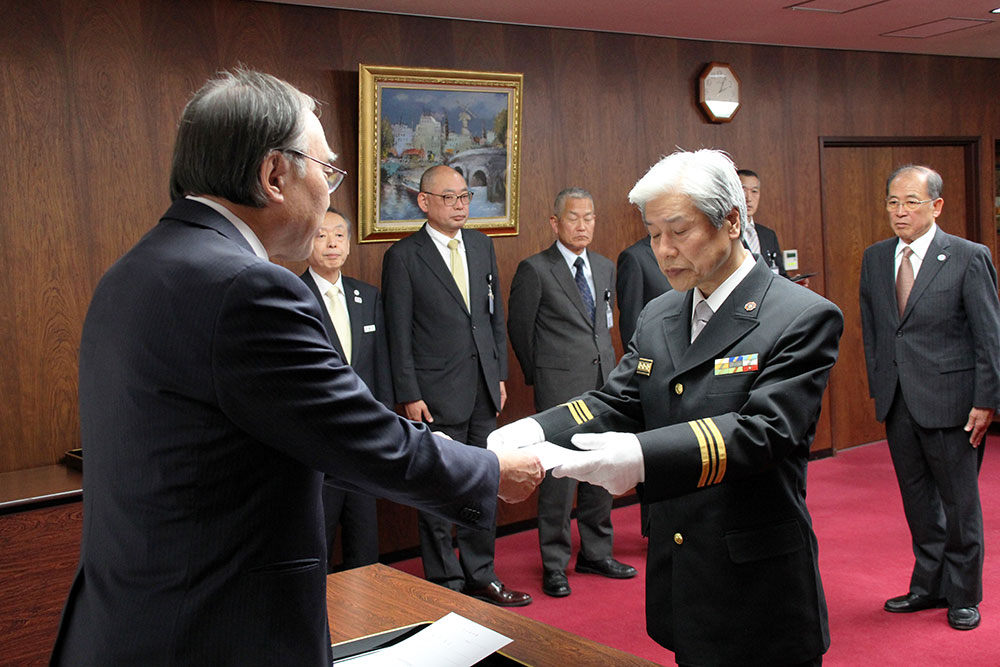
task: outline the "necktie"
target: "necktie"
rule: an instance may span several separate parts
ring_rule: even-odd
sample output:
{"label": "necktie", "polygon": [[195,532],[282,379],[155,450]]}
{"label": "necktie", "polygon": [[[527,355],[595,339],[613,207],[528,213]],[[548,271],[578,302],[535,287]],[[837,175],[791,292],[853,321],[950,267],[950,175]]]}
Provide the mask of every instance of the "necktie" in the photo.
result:
{"label": "necktie", "polygon": [[331,287],[326,293],[329,312],[337,335],[344,353],[346,363],[350,364],[351,360],[352,346],[352,340],[349,320],[344,301],[340,296],[341,292],[340,288],[336,287]]}
{"label": "necktie", "polygon": [[574,263],[575,271],[575,282],[580,293],[585,308],[591,322],[594,322],[595,312],[595,302],[586,278],[584,271],[584,260],[578,256]]}
{"label": "necktie", "polygon": [[759,256],[761,252],[759,237],[756,231],[755,226],[753,223],[748,222],[746,226],[745,234],[744,234],[748,247],[753,254]]}
{"label": "necktie", "polygon": [[450,256],[451,272],[465,303],[466,307],[469,308],[469,300],[467,283],[462,256],[458,249],[459,241],[456,239],[451,239],[447,244],[450,251]]}
{"label": "necktie", "polygon": [[699,335],[713,315],[714,312],[706,301],[702,300],[695,306],[694,313],[694,319],[692,323],[692,327],[691,342],[693,342]]}
{"label": "necktie", "polygon": [[902,251],[903,256],[900,263],[896,278],[896,294],[899,313],[901,318],[914,282],[914,273],[910,258],[913,252],[909,246],[905,246]]}

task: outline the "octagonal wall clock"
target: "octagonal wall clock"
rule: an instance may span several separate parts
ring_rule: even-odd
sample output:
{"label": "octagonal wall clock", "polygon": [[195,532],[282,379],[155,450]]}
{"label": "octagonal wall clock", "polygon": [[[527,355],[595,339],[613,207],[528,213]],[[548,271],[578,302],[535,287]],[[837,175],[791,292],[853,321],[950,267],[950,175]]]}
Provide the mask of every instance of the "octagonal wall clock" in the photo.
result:
{"label": "octagonal wall clock", "polygon": [[731,121],[741,105],[741,83],[732,66],[726,63],[712,62],[706,66],[699,77],[698,86],[699,104],[710,121],[716,123],[722,123]]}

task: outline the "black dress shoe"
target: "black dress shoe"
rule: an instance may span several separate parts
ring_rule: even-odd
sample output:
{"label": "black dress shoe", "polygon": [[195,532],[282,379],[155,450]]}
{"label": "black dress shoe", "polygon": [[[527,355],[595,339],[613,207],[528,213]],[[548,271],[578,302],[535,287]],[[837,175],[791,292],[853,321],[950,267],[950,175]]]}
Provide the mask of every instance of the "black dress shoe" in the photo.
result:
{"label": "black dress shoe", "polygon": [[569,586],[567,577],[564,571],[558,570],[546,570],[543,574],[543,580],[542,589],[545,594],[554,597],[564,597],[571,594],[571,590]]}
{"label": "black dress shoe", "polygon": [[462,593],[498,606],[507,607],[516,607],[528,605],[532,600],[530,594],[509,589],[504,585],[501,581],[497,580],[482,588],[474,589],[465,588]]}
{"label": "black dress shoe", "polygon": [[884,607],[885,611],[896,613],[906,613],[938,608],[943,608],[947,606],[947,602],[943,599],[926,597],[913,593],[907,593],[907,594],[888,599],[885,603]]}
{"label": "black dress shoe", "polygon": [[593,561],[578,557],[575,569],[578,573],[598,574],[609,578],[620,579],[634,578],[638,573],[634,567],[621,563],[613,558],[609,558]]}
{"label": "black dress shoe", "polygon": [[969,607],[950,607],[947,616],[949,625],[956,630],[969,630],[974,629],[979,626],[981,617],[977,607],[973,606]]}

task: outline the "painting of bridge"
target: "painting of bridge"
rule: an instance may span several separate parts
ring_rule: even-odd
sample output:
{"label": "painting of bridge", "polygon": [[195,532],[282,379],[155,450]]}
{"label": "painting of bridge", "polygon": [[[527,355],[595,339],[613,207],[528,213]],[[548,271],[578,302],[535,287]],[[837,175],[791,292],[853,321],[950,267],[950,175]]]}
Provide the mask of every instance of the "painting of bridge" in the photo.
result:
{"label": "painting of bridge", "polygon": [[[363,241],[393,240],[420,227],[425,217],[416,202],[420,176],[429,167],[440,164],[451,166],[464,176],[473,194],[467,226],[496,235],[517,234],[517,194],[520,138],[521,74],[361,66],[360,166],[359,239]],[[366,101],[372,112],[370,117],[366,110]]]}

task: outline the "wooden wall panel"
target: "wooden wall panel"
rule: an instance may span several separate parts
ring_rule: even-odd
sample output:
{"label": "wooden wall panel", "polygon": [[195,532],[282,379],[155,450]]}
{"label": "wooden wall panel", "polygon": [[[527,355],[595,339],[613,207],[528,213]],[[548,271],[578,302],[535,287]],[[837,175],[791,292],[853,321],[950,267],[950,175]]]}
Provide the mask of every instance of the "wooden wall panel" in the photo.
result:
{"label": "wooden wall panel", "polygon": [[[77,443],[76,364],[79,334],[91,292],[105,269],[153,225],[168,203],[167,184],[174,129],[184,103],[212,72],[241,63],[265,69],[304,88],[323,102],[322,123],[350,176],[333,201],[353,216],[357,210],[357,68],[359,63],[521,72],[525,73],[520,236],[496,240],[504,297],[517,262],[551,242],[546,220],[555,191],[571,182],[594,192],[599,218],[594,250],[611,258],[643,232],[639,219],[625,199],[632,184],[660,156],[680,148],[719,147],[761,174],[764,189],[759,219],[777,230],[785,247],[798,247],[802,269],[820,271],[812,286],[821,293],[838,268],[824,267],[818,137],[823,136],[981,136],[988,147],[1000,136],[1000,101],[991,94],[998,61],[712,43],[285,6],[239,0],[95,0],[85,3],[39,0],[29,3],[5,3],[0,45],[5,55],[0,67],[0,137],[7,152],[0,166],[0,262],[6,298],[0,302],[0,472],[52,463]],[[744,105],[731,124],[709,125],[695,105],[695,80],[706,63],[713,60],[733,63],[743,83]],[[385,244],[367,244],[354,250],[347,269],[360,278],[378,285]],[[530,413],[531,396],[513,362],[505,421]],[[980,191],[984,230],[991,229],[991,156],[984,150]],[[819,443],[831,440],[827,420],[820,424]]]}

